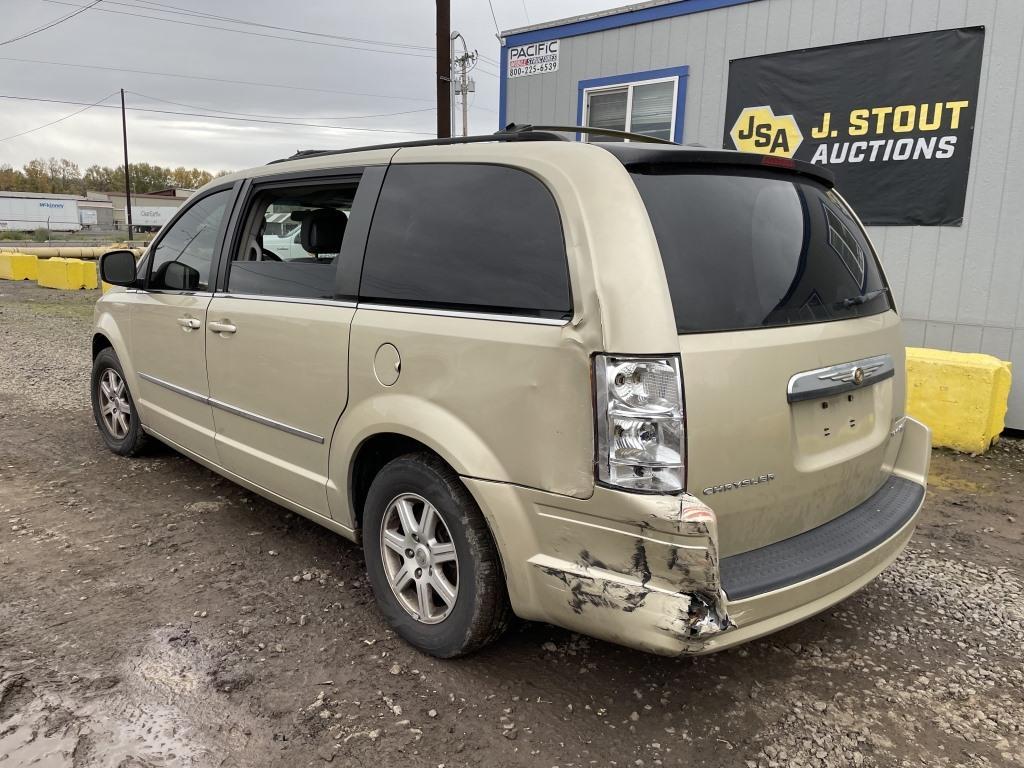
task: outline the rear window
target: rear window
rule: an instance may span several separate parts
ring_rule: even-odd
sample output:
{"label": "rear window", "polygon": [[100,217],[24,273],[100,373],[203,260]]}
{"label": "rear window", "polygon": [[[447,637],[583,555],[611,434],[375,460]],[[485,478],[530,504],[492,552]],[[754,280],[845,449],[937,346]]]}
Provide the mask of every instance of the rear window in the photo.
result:
{"label": "rear window", "polygon": [[834,191],[812,180],[768,172],[729,169],[726,173],[661,171],[631,173],[646,206],[661,252],[679,333],[750,329],[839,320],[882,313],[892,307],[876,258],[853,214]]}

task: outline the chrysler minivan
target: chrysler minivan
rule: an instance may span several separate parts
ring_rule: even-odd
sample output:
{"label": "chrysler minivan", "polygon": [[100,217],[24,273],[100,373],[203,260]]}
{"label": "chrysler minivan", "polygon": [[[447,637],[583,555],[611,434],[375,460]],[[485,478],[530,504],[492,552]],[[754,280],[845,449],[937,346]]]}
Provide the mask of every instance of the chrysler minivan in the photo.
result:
{"label": "chrysler minivan", "polygon": [[[384,618],[408,643],[440,657],[463,655],[498,637],[513,614],[652,652],[682,655],[714,651],[764,635],[820,612],[865,586],[900,554],[911,535],[924,495],[931,446],[928,429],[905,415],[904,347],[899,316],[868,235],[825,169],[782,158],[643,142],[644,136],[594,136],[618,141],[567,142],[551,131],[514,126],[493,136],[312,153],[217,179],[195,194],[162,230],[138,265],[129,252],[108,252],[101,261],[102,278],[115,286],[96,304],[91,393],[102,440],[118,455],[134,456],[153,438],[257,493],[362,545],[370,583]],[[283,256],[267,247],[268,222],[297,230],[301,252]]]}

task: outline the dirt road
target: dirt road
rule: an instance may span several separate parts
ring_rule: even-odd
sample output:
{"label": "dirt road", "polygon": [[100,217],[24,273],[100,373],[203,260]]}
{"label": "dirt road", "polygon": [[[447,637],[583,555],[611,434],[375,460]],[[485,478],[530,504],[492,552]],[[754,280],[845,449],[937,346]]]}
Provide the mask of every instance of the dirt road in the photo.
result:
{"label": "dirt road", "polygon": [[0,281],[0,768],[31,765],[59,768],[198,766],[538,766],[1024,766],[1024,623],[1022,515],[1024,448],[1011,440],[981,459],[936,451],[927,506],[909,551],[862,593],[805,623],[735,650],[692,660],[648,656],[537,624],[519,624],[498,644],[468,659],[443,663],[415,652],[387,631],[374,607],[358,548],[164,449],[130,461],[105,451],[86,406],[89,324],[95,293],[70,294]]}

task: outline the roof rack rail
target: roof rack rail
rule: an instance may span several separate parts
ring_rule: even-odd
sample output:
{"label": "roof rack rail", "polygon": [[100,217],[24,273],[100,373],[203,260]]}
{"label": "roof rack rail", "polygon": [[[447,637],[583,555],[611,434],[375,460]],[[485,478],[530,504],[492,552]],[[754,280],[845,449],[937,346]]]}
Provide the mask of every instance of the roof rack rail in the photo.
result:
{"label": "roof rack rail", "polygon": [[663,144],[667,145],[678,146],[676,142],[669,140],[638,133],[586,126],[516,124],[512,122],[505,127],[504,132],[523,133],[534,131],[547,132],[552,131],[595,135],[615,138],[626,139],[637,142]]}
{"label": "roof rack rail", "polygon": [[274,160],[267,164],[273,164],[293,160],[382,149],[398,149],[408,147],[437,146],[491,142],[534,141],[562,141],[571,140],[560,133],[582,133],[600,135],[643,142],[675,145],[674,142],[641,134],[584,126],[553,126],[509,123],[505,128],[491,134],[408,141],[331,150],[300,150],[291,156]]}

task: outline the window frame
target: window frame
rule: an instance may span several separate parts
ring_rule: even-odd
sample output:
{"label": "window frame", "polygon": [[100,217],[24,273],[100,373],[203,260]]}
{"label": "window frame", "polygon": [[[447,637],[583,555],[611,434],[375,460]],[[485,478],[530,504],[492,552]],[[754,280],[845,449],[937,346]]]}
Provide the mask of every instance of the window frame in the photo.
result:
{"label": "window frame", "polygon": [[[576,318],[576,298],[574,290],[574,281],[566,235],[566,221],[555,193],[544,179],[531,169],[508,163],[489,161],[460,160],[452,161],[418,161],[391,163],[386,167],[475,166],[488,166],[513,170],[527,175],[538,182],[550,198],[558,219],[569,304],[565,318],[558,318],[542,315],[533,310],[500,309],[473,305],[451,305],[440,302],[417,303],[366,297],[360,292],[362,277],[362,266],[366,256],[366,249],[377,211],[368,223],[363,242],[363,257],[360,261],[360,272],[357,277],[357,300],[359,306],[375,310],[414,314],[514,322],[529,324],[563,326],[568,324]],[[382,176],[374,202],[378,199],[386,179]]]}
{"label": "window frame", "polygon": [[[218,185],[188,199],[162,228],[147,248],[143,259],[146,263],[139,290],[147,293],[181,295],[213,295],[223,257],[226,238],[238,199],[242,181],[237,180],[229,184]],[[190,291],[151,287],[150,283],[157,249],[167,234],[177,223],[186,214],[196,205],[211,196],[226,191],[230,193],[216,238],[207,284],[207,291]]]}
{"label": "window frame", "polygon": [[[686,94],[689,66],[682,66],[670,68],[638,72],[621,75],[594,78],[578,81],[577,125],[589,126],[590,96],[596,93],[607,93],[625,89],[627,94],[625,131],[629,132],[632,124],[633,91],[635,87],[663,82],[674,82],[672,109],[670,121],[670,140],[677,143],[682,143],[683,136]],[[595,143],[588,134],[577,133],[577,140],[590,143]]]}
{"label": "window frame", "polygon": [[[219,298],[230,297],[296,303],[356,305],[359,279],[372,216],[388,164],[360,165],[277,174],[247,179],[243,185],[231,217],[229,238],[225,241],[214,291]],[[353,183],[358,184],[340,253],[335,261],[334,296],[330,300],[280,295],[233,293],[228,290],[229,272],[234,255],[238,253],[252,217],[253,206],[261,194],[273,189]]]}

